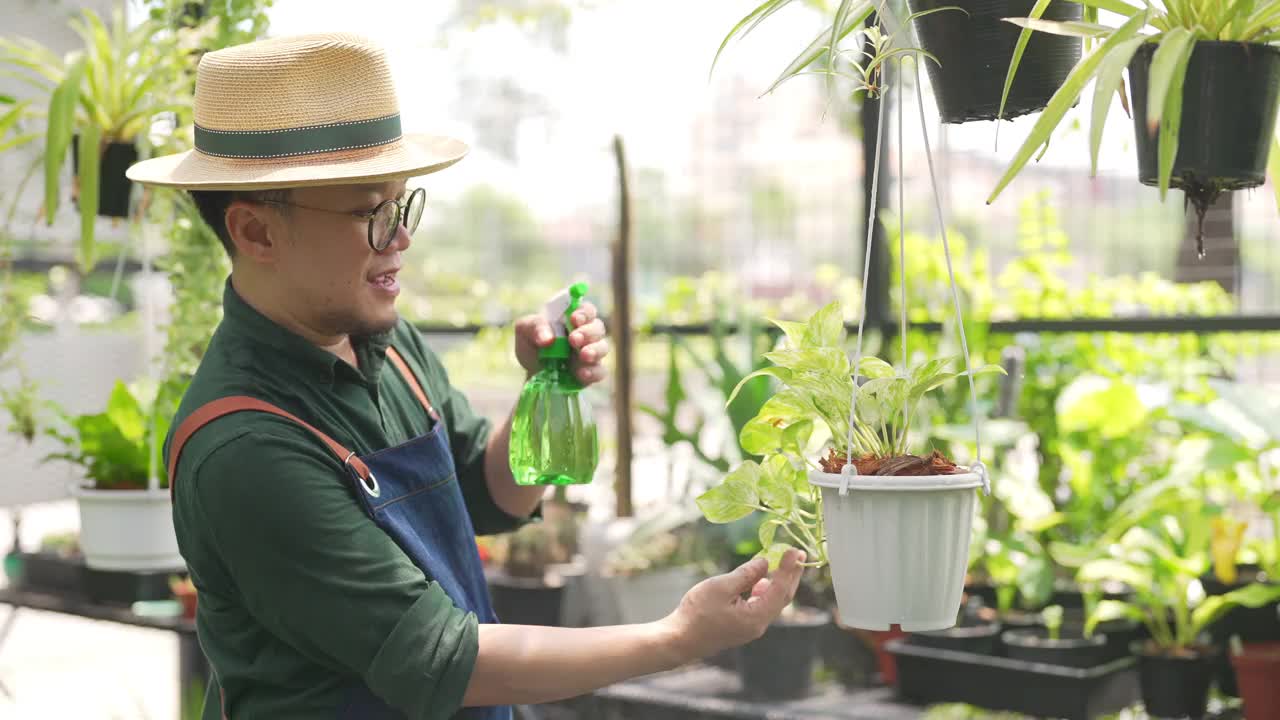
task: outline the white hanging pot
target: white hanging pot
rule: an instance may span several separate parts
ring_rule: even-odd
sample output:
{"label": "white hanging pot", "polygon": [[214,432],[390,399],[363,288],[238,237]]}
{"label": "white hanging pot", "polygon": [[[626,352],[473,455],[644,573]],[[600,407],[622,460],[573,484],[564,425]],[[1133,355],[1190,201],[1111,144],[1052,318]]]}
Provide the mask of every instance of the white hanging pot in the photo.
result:
{"label": "white hanging pot", "polygon": [[76,485],[71,490],[78,504],[80,519],[80,545],[87,566],[91,569],[133,571],[180,571],[186,567],[179,551],[172,518],[172,508],[168,489],[142,490],[102,490]]}
{"label": "white hanging pot", "polygon": [[968,561],[976,491],[984,485],[979,473],[923,476],[868,476],[810,472],[810,483],[821,488],[828,559],[842,623],[866,630],[889,630],[895,623],[908,632],[947,629],[956,624]]}

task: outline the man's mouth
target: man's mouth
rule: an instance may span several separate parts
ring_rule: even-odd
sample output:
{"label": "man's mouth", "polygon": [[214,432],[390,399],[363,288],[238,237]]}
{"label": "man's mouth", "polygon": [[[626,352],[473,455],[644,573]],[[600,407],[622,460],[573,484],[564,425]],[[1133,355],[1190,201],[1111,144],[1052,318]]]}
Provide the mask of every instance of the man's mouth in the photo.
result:
{"label": "man's mouth", "polygon": [[368,282],[376,288],[383,291],[393,293],[398,293],[399,289],[398,281],[396,276],[399,269],[397,268],[371,277]]}

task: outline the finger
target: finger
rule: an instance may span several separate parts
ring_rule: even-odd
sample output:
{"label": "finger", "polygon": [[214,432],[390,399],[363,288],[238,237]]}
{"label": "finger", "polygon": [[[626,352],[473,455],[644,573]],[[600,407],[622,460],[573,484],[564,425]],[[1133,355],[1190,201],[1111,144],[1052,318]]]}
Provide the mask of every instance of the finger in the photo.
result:
{"label": "finger", "polygon": [[596,319],[575,329],[570,335],[570,341],[573,347],[580,348],[599,341],[605,337],[606,332],[605,327],[602,321]]}
{"label": "finger", "polygon": [[578,327],[595,320],[598,316],[598,311],[596,307],[593,303],[587,301],[580,304],[571,317],[574,326]]}
{"label": "finger", "polygon": [[802,551],[792,549],[785,554],[779,568],[772,574],[769,586],[762,595],[750,598],[749,603],[758,606],[771,617],[780,612],[793,599],[804,569],[800,564],[803,560],[804,555]]}
{"label": "finger", "polygon": [[753,588],[751,593],[752,597],[759,597],[765,594],[773,582],[767,577],[757,582]]}
{"label": "finger", "polygon": [[718,590],[737,596],[741,595],[752,589],[768,573],[768,561],[763,557],[756,557],[740,565],[730,573],[723,574],[714,579],[714,584]]}
{"label": "finger", "polygon": [[610,351],[610,344],[606,341],[602,340],[582,348],[578,353],[578,359],[584,364],[598,364]]}
{"label": "finger", "polygon": [[550,344],[554,338],[552,328],[545,318],[539,315],[529,315],[518,320],[515,325],[515,330],[517,337],[524,338],[538,346],[545,346]]}
{"label": "finger", "polygon": [[579,381],[585,384],[592,384],[597,383],[603,380],[607,377],[607,370],[603,367],[599,365],[590,365],[579,368],[576,373]]}

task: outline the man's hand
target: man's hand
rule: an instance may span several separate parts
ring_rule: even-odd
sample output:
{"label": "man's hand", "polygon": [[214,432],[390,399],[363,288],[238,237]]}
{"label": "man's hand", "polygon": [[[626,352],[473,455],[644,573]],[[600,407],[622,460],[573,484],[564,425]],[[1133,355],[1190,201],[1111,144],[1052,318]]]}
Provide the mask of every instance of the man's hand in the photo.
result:
{"label": "man's hand", "polygon": [[[569,342],[574,351],[572,365],[576,376],[583,385],[590,385],[605,379],[607,372],[603,362],[610,349],[604,324],[598,317],[598,310],[592,303],[584,301],[572,315]],[[539,370],[538,350],[551,344],[554,337],[551,327],[547,320],[538,313],[520,318],[515,325],[517,360],[530,376]]]}
{"label": "man's hand", "polygon": [[[760,638],[771,623],[794,598],[803,570],[804,552],[790,549],[772,577],[766,577],[768,566],[766,559],[756,558],[725,574],[710,578],[694,586],[683,598],[678,608],[660,623],[665,624],[682,663],[697,660]],[[749,592],[750,596],[744,600],[743,595]]]}

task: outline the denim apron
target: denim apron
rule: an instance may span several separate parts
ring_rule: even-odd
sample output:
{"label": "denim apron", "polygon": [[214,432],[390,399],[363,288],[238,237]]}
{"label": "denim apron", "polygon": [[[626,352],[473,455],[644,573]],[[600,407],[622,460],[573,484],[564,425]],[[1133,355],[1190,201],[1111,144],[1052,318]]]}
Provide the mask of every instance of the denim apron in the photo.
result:
{"label": "denim apron", "polygon": [[[459,486],[444,420],[438,415],[411,370],[394,348],[387,348],[387,357],[407,382],[433,422],[429,433],[396,446],[359,457],[298,417],[260,400],[246,397],[221,398],[196,410],[175,433],[169,465],[171,495],[173,474],[181,448],[196,430],[214,419],[230,413],[247,410],[269,412],[297,422],[317,436],[344,463],[346,478],[365,513],[386,532],[428,577],[439,584],[459,609],[475,613],[480,623],[496,623],[470,517]],[[343,706],[334,710],[338,720],[399,720],[406,717],[376,696],[362,681],[353,682]],[[457,720],[512,720],[512,707],[466,707],[453,717]]]}

